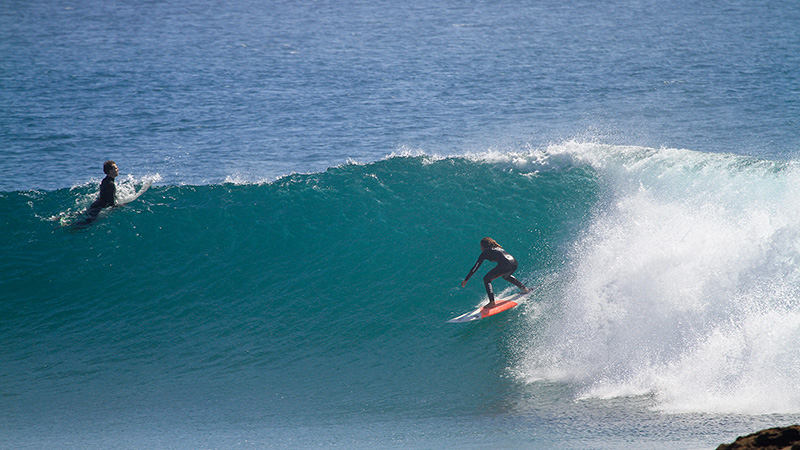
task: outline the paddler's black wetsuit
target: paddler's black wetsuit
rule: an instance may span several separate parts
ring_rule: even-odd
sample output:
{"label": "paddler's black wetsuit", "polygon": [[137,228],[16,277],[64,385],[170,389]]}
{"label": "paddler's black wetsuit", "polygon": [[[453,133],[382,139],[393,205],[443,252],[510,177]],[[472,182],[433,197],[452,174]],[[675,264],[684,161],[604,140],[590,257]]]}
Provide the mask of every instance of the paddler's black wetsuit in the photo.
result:
{"label": "paddler's black wetsuit", "polygon": [[465,278],[465,282],[476,272],[484,260],[499,263],[485,275],[483,279],[490,303],[494,303],[494,296],[491,281],[500,277],[527,292],[527,287],[511,275],[517,270],[518,264],[515,258],[500,247],[485,249],[480,255],[476,263]]}
{"label": "paddler's black wetsuit", "polygon": [[95,219],[103,208],[110,207],[115,205],[115,196],[116,188],[114,179],[107,175],[102,181],[100,187],[100,193],[99,198],[92,203],[87,211],[88,217],[86,221],[88,223]]}

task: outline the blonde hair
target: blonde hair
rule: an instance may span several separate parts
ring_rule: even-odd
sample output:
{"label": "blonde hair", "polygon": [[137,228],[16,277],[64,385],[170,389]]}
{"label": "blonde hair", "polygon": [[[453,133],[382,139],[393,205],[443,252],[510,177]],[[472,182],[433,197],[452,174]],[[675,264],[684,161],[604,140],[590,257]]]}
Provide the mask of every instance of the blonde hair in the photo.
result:
{"label": "blonde hair", "polygon": [[484,249],[497,248],[501,248],[501,246],[493,239],[489,237],[484,237],[480,242],[481,247]]}

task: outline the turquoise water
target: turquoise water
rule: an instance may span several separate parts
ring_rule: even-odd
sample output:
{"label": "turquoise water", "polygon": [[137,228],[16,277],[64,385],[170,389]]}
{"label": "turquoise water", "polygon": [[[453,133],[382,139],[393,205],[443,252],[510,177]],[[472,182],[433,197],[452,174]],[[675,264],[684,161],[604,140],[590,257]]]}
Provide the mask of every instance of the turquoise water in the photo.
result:
{"label": "turquoise water", "polygon": [[[301,448],[710,449],[762,428],[800,422],[799,230],[800,7],[796,1],[451,2],[95,1],[72,3],[12,0],[0,3],[0,264],[0,449],[96,449]],[[444,323],[486,301],[479,278],[458,287],[477,257],[481,237],[492,236],[520,261],[519,277],[538,290],[529,302],[494,318],[463,326]],[[129,205],[107,211],[90,227],[73,227],[95,197],[106,158],[119,164],[118,200]],[[499,279],[496,291],[514,292]]]}
{"label": "turquoise water", "polygon": [[[577,448],[710,448],[740,429],[797,420],[800,323],[797,300],[799,210],[792,202],[799,170],[794,164],[688,151],[569,143],[541,151],[462,157],[395,156],[369,164],[348,164],[314,174],[288,176],[271,183],[152,187],[133,203],[108,213],[89,229],[65,227],[93,197],[94,185],[57,190],[5,193],[0,200],[6,235],[0,289],[8,295],[2,305],[4,434],[14,448],[46,442],[51,448],[158,447],[165,448],[430,447]],[[479,252],[477,242],[484,234],[493,236],[522,261],[519,277],[539,289],[530,302],[498,317],[464,326],[444,322],[484,301],[480,282],[457,288]],[[131,178],[120,183],[121,193],[132,192],[145,181]]]}

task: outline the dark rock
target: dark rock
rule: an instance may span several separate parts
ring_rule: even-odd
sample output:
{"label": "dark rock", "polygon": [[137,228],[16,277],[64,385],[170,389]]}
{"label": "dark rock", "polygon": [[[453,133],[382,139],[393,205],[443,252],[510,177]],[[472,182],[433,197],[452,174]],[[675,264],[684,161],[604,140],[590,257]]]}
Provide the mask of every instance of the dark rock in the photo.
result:
{"label": "dark rock", "polygon": [[746,436],[737,438],[733,443],[720,445],[716,450],[800,450],[800,425],[793,425],[789,427],[775,428],[768,429]]}

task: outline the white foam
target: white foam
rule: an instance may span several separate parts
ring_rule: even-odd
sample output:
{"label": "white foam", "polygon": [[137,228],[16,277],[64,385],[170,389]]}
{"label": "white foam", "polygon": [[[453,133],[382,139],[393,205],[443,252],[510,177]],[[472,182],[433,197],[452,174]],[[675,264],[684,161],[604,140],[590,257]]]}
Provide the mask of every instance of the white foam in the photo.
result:
{"label": "white foam", "polygon": [[652,395],[662,410],[752,413],[800,413],[800,359],[797,350],[800,339],[800,251],[800,174],[794,164],[757,161],[732,155],[704,154],[686,150],[604,146],[595,144],[569,143],[547,149],[550,154],[567,154],[596,168],[607,192],[592,224],[570,252],[567,281],[550,300],[561,313],[551,320],[543,343],[532,346],[521,360],[517,371],[525,380],[562,380],[580,385],[582,397],[599,398],[639,395]]}
{"label": "white foam", "polygon": [[139,177],[135,177],[129,174],[125,176],[122,180],[117,179],[115,183],[116,187],[116,197],[118,202],[124,204],[136,199],[142,190],[146,190],[151,185],[156,182],[161,181],[162,177],[157,173]]}

